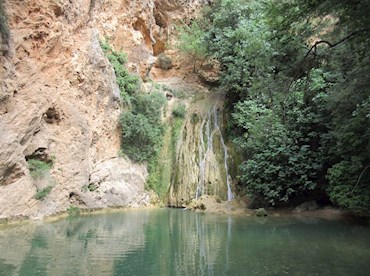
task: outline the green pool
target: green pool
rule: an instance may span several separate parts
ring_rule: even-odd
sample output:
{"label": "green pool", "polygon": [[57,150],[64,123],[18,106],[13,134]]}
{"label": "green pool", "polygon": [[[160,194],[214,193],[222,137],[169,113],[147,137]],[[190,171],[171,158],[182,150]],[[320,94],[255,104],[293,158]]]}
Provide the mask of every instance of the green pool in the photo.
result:
{"label": "green pool", "polygon": [[53,222],[35,222],[14,226],[0,226],[0,275],[370,275],[370,227],[343,221],[312,218],[272,217],[264,218],[203,214],[176,209],[157,209],[153,210],[131,210],[73,217]]}

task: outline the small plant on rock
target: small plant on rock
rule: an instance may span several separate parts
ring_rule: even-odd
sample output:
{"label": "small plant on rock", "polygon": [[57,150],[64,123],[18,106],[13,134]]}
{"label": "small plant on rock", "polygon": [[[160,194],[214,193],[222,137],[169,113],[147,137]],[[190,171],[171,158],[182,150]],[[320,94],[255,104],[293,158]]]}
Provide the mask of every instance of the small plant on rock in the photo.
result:
{"label": "small plant on rock", "polygon": [[67,212],[69,215],[70,216],[75,216],[80,214],[80,208],[79,208],[76,206],[72,204],[68,207]]}
{"label": "small plant on rock", "polygon": [[48,186],[40,190],[35,194],[34,198],[37,200],[42,200],[50,193],[53,188],[53,186]]}
{"label": "small plant on rock", "polygon": [[52,162],[45,162],[40,160],[34,159],[30,159],[27,161],[31,177],[34,179],[42,178],[43,177],[48,174],[53,165]]}

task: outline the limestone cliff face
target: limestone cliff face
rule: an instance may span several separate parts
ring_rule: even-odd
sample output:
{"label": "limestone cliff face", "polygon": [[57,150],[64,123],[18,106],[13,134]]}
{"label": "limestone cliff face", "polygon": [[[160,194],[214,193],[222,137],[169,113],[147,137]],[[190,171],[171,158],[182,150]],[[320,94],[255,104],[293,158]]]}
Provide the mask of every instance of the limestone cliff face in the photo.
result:
{"label": "limestone cliff face", "polygon": [[[99,39],[106,36],[116,49],[121,49],[128,53],[131,69],[142,75],[154,57],[164,50],[164,45],[171,35],[173,21],[188,17],[197,10],[201,1],[149,0],[134,1],[116,0],[39,0],[6,0],[5,5],[11,37],[6,41],[1,40],[0,95],[0,217],[41,217],[66,210],[71,204],[84,208],[97,208],[111,206],[127,206],[148,204],[150,198],[144,191],[144,184],[147,173],[144,165],[135,164],[118,156],[120,144],[120,131],[118,127],[118,119],[121,109],[118,89],[113,70],[100,48]],[[30,175],[27,162],[30,158],[54,162],[47,182],[34,180]],[[43,200],[35,200],[34,193],[48,185],[53,186],[52,192]]]}

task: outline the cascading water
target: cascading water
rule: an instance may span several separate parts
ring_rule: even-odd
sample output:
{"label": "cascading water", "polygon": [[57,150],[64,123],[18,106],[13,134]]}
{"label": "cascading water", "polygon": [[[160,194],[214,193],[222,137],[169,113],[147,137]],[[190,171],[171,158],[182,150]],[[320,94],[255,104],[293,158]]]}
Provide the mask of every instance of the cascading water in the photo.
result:
{"label": "cascading water", "polygon": [[171,183],[167,194],[168,206],[181,207],[187,207],[194,199],[198,199],[203,195],[210,195],[223,200],[229,200],[234,199],[231,188],[232,182],[229,166],[231,157],[229,149],[225,142],[222,131],[223,131],[222,108],[224,101],[223,95],[217,94],[203,94],[204,98],[191,103],[188,107],[187,115],[177,139],[176,144],[174,160],[171,171]]}
{"label": "cascading water", "polygon": [[204,118],[200,126],[199,131],[199,143],[198,147],[199,161],[199,179],[198,184],[196,190],[196,194],[195,196],[197,200],[202,194],[207,194],[205,182],[205,178],[207,162],[211,154],[216,155],[213,151],[213,146],[215,133],[218,133],[223,152],[223,164],[224,164],[227,189],[227,197],[228,201],[233,200],[233,195],[231,189],[231,178],[229,174],[228,165],[228,151],[222,133],[220,129],[218,115],[219,117],[219,108],[215,105],[207,114]]}

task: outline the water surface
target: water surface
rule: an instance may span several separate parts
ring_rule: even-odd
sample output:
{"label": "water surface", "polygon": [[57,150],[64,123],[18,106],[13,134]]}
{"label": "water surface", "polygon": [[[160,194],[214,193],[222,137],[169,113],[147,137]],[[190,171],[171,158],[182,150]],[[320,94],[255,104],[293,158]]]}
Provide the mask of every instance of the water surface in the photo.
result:
{"label": "water surface", "polygon": [[158,210],[133,210],[76,217],[49,223],[42,222],[0,227],[0,275],[370,275],[370,229],[366,226],[357,225],[347,222],[312,218],[298,219],[290,217],[275,217],[261,218],[203,214],[173,209],[160,209]]}

